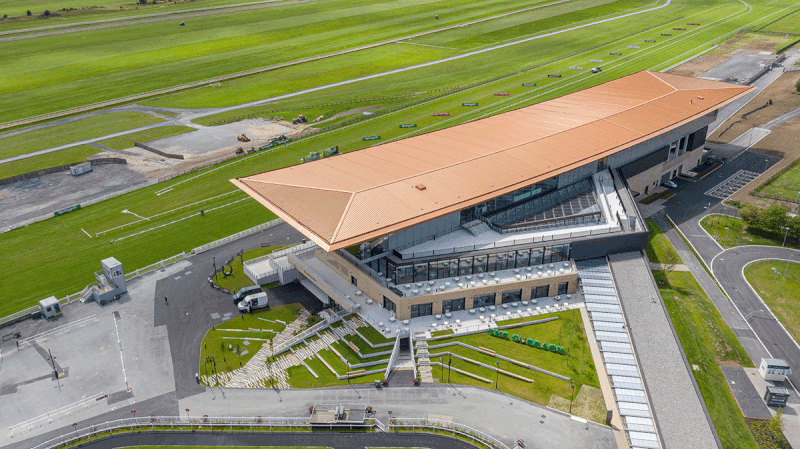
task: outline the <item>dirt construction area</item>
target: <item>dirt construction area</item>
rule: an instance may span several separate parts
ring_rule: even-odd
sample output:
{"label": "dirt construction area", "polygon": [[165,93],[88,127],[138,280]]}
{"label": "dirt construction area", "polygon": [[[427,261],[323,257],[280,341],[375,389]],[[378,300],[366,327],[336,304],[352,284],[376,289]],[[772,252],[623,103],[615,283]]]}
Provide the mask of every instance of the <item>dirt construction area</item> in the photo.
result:
{"label": "dirt construction area", "polygon": [[[218,126],[200,127],[195,131],[152,141],[146,144],[166,153],[182,155],[187,158],[202,156],[212,152],[233,148],[233,150],[239,147],[246,149],[256,146],[264,145],[270,138],[283,134],[289,135],[297,130],[271,121],[259,119],[251,119]],[[236,139],[241,134],[245,134],[252,141],[248,142],[241,142]]]}
{"label": "dirt construction area", "polygon": [[768,52],[775,55],[777,49],[793,41],[783,36],[748,33],[742,33],[729,40],[712,51],[668,71],[668,73],[685,76],[698,77],[725,63],[733,57],[754,52]]}

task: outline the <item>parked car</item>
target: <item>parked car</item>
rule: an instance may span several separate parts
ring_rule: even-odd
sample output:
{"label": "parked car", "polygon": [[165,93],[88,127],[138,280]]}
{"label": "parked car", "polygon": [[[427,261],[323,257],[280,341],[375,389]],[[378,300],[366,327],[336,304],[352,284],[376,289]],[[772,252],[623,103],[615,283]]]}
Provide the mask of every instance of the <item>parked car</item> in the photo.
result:
{"label": "parked car", "polygon": [[666,187],[673,189],[677,188],[678,187],[677,184],[672,181],[668,180],[662,183],[663,186]]}
{"label": "parked car", "polygon": [[256,284],[252,286],[245,287],[236,292],[233,296],[233,304],[237,304],[243,299],[249,295],[251,295],[262,292],[262,288]]}

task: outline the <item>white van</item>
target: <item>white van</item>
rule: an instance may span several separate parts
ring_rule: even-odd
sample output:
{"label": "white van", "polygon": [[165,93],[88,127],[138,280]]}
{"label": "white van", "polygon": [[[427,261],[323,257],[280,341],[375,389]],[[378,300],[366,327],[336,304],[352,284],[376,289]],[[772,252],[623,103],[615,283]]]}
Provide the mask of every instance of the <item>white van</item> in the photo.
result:
{"label": "white van", "polygon": [[243,300],[238,303],[238,307],[239,311],[245,313],[250,312],[255,309],[266,307],[268,306],[268,298],[266,292],[260,292],[250,295],[246,296]]}

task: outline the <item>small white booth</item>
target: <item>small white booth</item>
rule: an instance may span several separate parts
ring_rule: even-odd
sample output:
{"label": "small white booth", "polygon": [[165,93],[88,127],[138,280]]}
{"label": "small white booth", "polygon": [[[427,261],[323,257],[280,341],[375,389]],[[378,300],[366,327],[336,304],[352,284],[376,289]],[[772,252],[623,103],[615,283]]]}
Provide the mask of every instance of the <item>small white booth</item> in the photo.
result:
{"label": "small white booth", "polygon": [[791,368],[784,360],[780,359],[762,358],[759,367],[759,372],[763,379],[769,381],[783,381],[787,375],[792,374]]}

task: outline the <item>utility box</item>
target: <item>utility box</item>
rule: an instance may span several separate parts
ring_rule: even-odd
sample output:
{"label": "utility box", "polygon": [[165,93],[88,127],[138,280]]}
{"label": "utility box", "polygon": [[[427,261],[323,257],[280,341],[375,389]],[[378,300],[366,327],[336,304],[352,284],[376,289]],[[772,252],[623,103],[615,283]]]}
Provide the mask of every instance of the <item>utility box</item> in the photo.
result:
{"label": "utility box", "polygon": [[39,309],[42,315],[47,319],[56,318],[62,315],[62,313],[58,299],[54,296],[39,301]]}
{"label": "utility box", "polygon": [[783,381],[785,377],[792,374],[791,368],[784,360],[780,359],[762,358],[759,367],[759,372],[763,379],[769,381]]}
{"label": "utility box", "polygon": [[765,394],[764,399],[767,405],[771,407],[784,407],[787,403],[789,395],[790,394],[787,388],[774,386],[768,386]]}
{"label": "utility box", "polygon": [[70,171],[73,176],[77,176],[93,171],[93,166],[91,162],[87,161],[74,165],[70,167]]}

